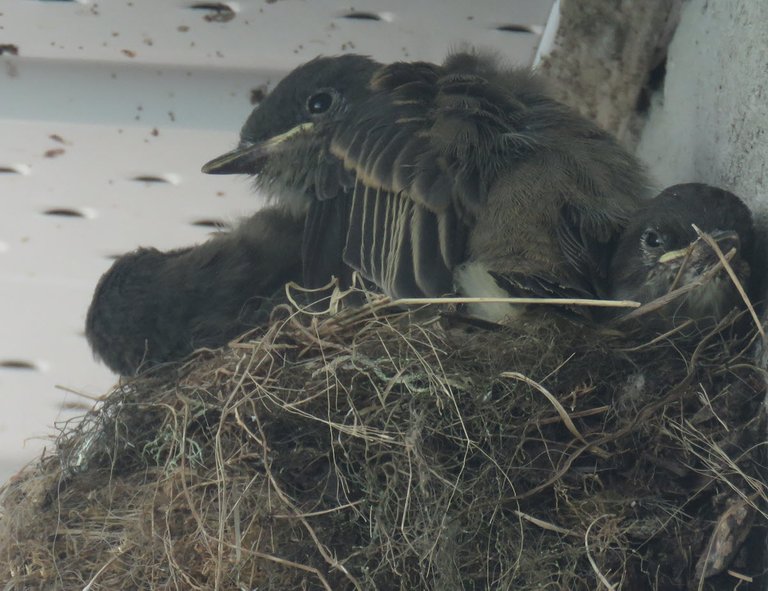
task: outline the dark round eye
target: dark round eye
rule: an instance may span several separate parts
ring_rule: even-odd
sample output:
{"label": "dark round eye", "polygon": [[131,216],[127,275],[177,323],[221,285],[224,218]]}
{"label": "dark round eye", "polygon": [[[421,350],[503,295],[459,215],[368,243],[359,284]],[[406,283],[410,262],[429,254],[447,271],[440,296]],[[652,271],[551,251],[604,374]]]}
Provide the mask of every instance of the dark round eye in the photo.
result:
{"label": "dark round eye", "polygon": [[656,231],[651,229],[647,229],[642,235],[641,239],[644,245],[651,248],[659,248],[664,246],[664,242],[663,237]]}
{"label": "dark round eye", "polygon": [[334,99],[331,93],[324,91],[311,95],[307,101],[307,111],[311,114],[320,114],[325,112],[332,106]]}

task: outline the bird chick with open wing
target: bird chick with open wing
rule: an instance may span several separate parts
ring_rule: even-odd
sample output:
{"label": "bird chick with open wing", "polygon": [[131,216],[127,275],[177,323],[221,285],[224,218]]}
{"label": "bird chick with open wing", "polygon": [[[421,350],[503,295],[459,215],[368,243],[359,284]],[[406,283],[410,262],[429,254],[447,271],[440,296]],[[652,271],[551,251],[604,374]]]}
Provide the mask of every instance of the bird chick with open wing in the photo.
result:
{"label": "bird chick with open wing", "polygon": [[[451,55],[442,65],[420,62],[383,65],[360,55],[316,58],[286,76],[246,120],[238,148],[205,164],[204,173],[254,175],[257,186],[286,207],[306,214],[302,251],[304,281],[309,288],[325,285],[333,274],[346,283],[354,270],[391,297],[433,297],[455,292],[468,297],[518,296],[551,297],[604,295],[609,250],[645,198],[647,183],[641,165],[608,134],[570,109],[548,97],[539,80],[529,69],[502,68],[494,57],[464,52]],[[497,322],[519,311],[505,304],[482,304],[469,308],[472,313]]]}

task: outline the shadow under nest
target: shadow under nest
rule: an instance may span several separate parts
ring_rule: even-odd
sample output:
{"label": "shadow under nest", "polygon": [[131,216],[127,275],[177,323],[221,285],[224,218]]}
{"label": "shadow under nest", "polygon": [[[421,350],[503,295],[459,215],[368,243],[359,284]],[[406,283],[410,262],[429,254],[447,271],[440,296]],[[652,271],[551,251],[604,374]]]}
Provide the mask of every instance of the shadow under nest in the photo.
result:
{"label": "shadow under nest", "polygon": [[697,338],[644,338],[576,324],[553,316],[535,317],[514,327],[491,331],[426,316],[412,323],[403,312],[373,302],[331,316],[278,307],[270,324],[219,351],[202,351],[184,365],[159,369],[118,386],[79,423],[62,429],[54,452],[15,477],[3,490],[0,546],[6,589],[517,589],[732,589],[766,577],[759,568],[765,539],[766,489],[763,478],[765,377],[752,361],[759,336],[749,321],[734,314]]}

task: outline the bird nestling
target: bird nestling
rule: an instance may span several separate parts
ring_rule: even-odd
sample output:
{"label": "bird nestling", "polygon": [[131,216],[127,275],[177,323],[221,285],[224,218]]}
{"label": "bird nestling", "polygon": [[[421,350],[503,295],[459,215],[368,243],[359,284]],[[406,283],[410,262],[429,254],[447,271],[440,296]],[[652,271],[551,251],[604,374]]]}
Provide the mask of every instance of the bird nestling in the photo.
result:
{"label": "bird nestling", "polygon": [[[537,77],[529,69],[504,69],[493,57],[472,53],[455,53],[441,65],[422,62],[381,64],[359,54],[318,58],[295,69],[284,78],[246,120],[238,148],[205,164],[202,171],[214,174],[248,174],[277,204],[306,216],[302,241],[303,277],[307,287],[321,287],[334,275],[347,284],[354,270],[390,297],[436,297],[457,291],[462,296],[592,297],[605,293],[609,248],[632,218],[646,194],[647,181],[640,164],[607,133],[547,95]],[[519,311],[506,304],[481,304],[469,310],[476,315],[496,322]]]}
{"label": "bird nestling", "polygon": [[86,336],[96,356],[118,374],[133,375],[140,369],[182,359],[199,347],[219,347],[250,329],[267,321],[273,308],[281,299],[284,284],[301,278],[300,246],[303,224],[302,220],[283,211],[269,207],[260,210],[232,231],[218,235],[200,245],[166,252],[146,247],[121,256],[101,278],[96,288],[86,319]]}
{"label": "bird nestling", "polygon": [[734,282],[724,268],[712,274],[713,268],[720,260],[715,250],[697,234],[697,229],[710,235],[724,254],[734,251],[729,263],[739,281],[746,287],[749,277],[754,235],[752,218],[749,208],[735,195],[722,189],[699,183],[688,183],[667,188],[647,204],[627,228],[619,243],[612,261],[610,273],[611,297],[648,303],[680,288],[680,295],[658,309],[657,313],[670,325],[692,320],[697,323],[717,321],[742,301]]}

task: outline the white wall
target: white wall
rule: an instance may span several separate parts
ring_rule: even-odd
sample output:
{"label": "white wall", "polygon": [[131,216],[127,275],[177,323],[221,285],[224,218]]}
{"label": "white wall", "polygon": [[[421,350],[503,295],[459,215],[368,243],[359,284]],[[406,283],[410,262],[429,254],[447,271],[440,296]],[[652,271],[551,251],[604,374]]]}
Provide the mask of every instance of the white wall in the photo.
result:
{"label": "white wall", "polygon": [[738,194],[755,210],[764,215],[768,214],[768,5],[765,0],[688,0],[683,8],[680,22],[669,49],[664,89],[655,97],[648,122],[642,135],[638,151],[662,186],[688,181],[702,181],[727,188]]}

